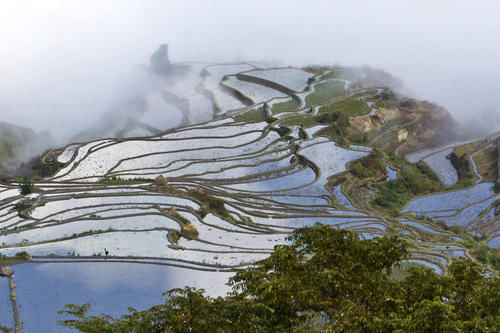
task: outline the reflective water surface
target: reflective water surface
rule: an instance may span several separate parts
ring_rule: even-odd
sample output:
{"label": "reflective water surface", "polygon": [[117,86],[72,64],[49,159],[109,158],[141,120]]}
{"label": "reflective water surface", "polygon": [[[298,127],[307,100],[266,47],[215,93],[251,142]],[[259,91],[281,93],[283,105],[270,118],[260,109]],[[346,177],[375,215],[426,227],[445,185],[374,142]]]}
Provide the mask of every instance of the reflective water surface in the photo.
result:
{"label": "reflective water surface", "polygon": [[[155,304],[162,303],[164,299],[162,292],[187,285],[205,289],[210,296],[223,296],[228,289],[225,285],[227,279],[233,273],[205,272],[175,267],[127,263],[104,263],[39,263],[23,264],[14,266],[17,295],[21,320],[23,324],[23,332],[67,332],[72,331],[59,325],[55,321],[67,318],[57,314],[57,310],[62,310],[65,303],[81,304],[91,302],[91,314],[107,313],[113,316],[118,316],[126,312],[128,307],[133,307],[139,310],[144,310]],[[5,298],[0,287],[0,297]]]}
{"label": "reflective water surface", "polygon": [[6,326],[10,328],[14,328],[14,323],[12,307],[10,299],[9,279],[5,277],[0,277],[0,325]]}

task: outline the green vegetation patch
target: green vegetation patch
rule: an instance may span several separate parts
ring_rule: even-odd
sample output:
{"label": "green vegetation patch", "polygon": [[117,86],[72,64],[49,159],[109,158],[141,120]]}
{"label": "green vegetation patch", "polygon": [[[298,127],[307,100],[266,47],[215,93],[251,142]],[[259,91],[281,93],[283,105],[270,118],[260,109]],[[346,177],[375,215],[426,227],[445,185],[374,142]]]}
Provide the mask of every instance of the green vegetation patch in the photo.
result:
{"label": "green vegetation patch", "polygon": [[352,141],[356,142],[365,135],[366,135],[368,141],[377,146],[381,146],[377,141],[384,133],[391,132],[397,133],[397,129],[390,129],[403,124],[406,120],[403,118],[395,118],[384,123],[384,126],[377,130],[355,134],[350,137]]}
{"label": "green vegetation patch", "polygon": [[450,157],[450,161],[454,168],[457,170],[458,180],[457,184],[460,184],[460,187],[468,187],[474,184],[473,180],[475,177],[472,167],[469,161],[469,157],[465,152],[461,155],[457,155],[456,152],[453,152]]}
{"label": "green vegetation patch", "polygon": [[317,125],[318,123],[317,119],[311,115],[303,114],[299,115],[285,118],[280,121],[281,126],[298,126],[300,125],[307,128],[307,127],[311,127]]}
{"label": "green vegetation patch", "polygon": [[334,141],[338,145],[343,147],[347,147],[350,145],[350,141],[344,136],[344,132],[342,128],[343,127],[338,126],[338,124],[333,124],[330,126],[322,129],[315,133],[314,137],[323,136],[321,137],[326,137]]}
{"label": "green vegetation patch", "polygon": [[8,256],[1,254],[0,255],[0,265],[9,265],[15,263],[23,262],[27,262],[30,261],[30,257],[28,253],[24,251],[20,252],[16,252],[15,256]]}
{"label": "green vegetation patch", "polygon": [[34,177],[39,178],[43,178],[53,176],[60,169],[65,165],[54,160],[52,163],[43,162],[42,157],[48,153],[44,153],[38,157],[33,158],[30,162],[31,166],[30,174]]}
{"label": "green vegetation patch", "polygon": [[425,269],[425,265],[419,263],[411,262],[405,262],[400,265],[401,266],[395,267],[393,269],[393,279],[397,281],[401,281],[410,276],[412,268],[413,269]]}
{"label": "green vegetation patch", "polygon": [[[399,143],[398,136],[398,130],[396,129],[386,129],[388,130],[384,132],[377,136],[372,143],[374,145],[381,148],[390,149],[391,144],[394,145],[398,143]],[[369,139],[369,134],[368,136],[368,141]]]}
{"label": "green vegetation patch", "polygon": [[191,221],[181,215],[172,207],[172,208],[163,211],[167,216],[171,217],[179,222],[183,225],[186,225],[191,223]]}
{"label": "green vegetation patch", "polygon": [[376,102],[375,102],[373,106],[378,109],[383,108],[387,109],[400,107],[399,106],[400,102],[396,100],[380,100]]}
{"label": "green vegetation patch", "polygon": [[410,200],[417,196],[437,192],[443,190],[442,184],[432,170],[422,162],[416,164],[412,164],[390,152],[387,155],[392,166],[398,169],[398,178],[390,181],[379,182],[373,185],[376,189],[373,200],[370,203],[371,206],[390,212],[394,214],[398,214],[401,208]]}
{"label": "green vegetation patch", "polygon": [[465,154],[470,154],[474,152],[482,142],[482,140],[479,140],[474,142],[456,147],[454,150],[454,152],[457,156],[461,156]]}
{"label": "green vegetation patch", "polygon": [[308,66],[301,68],[305,71],[316,74],[321,74],[332,69],[337,70],[341,69],[340,67],[336,66],[335,67],[323,65],[308,65]]}
{"label": "green vegetation patch", "polygon": [[169,239],[172,243],[177,244],[180,236],[182,236],[188,239],[192,239],[198,237],[198,231],[196,227],[186,218],[182,216],[172,207],[171,209],[164,210],[164,214],[176,220],[181,223],[181,229],[180,234],[177,230],[170,231],[168,235]]}
{"label": "green vegetation patch", "polygon": [[383,155],[379,150],[375,150],[372,154],[358,160],[351,165],[349,170],[353,176],[363,179],[384,176],[386,175],[385,162]]}
{"label": "green vegetation patch", "polygon": [[351,97],[354,98],[366,96],[371,96],[376,94],[378,90],[377,89],[373,89],[365,90],[364,89],[359,92],[352,95]]}
{"label": "green vegetation patch", "polygon": [[294,98],[292,98],[289,100],[284,102],[278,103],[272,105],[272,113],[275,114],[283,112],[292,111],[296,110],[299,106],[299,102]]}
{"label": "green vegetation patch", "polygon": [[483,264],[492,266],[496,271],[500,270],[500,249],[494,249],[487,246],[487,237],[483,236],[481,237],[476,235],[470,234],[463,235],[463,240],[459,240],[458,242],[465,246],[476,259]]}
{"label": "green vegetation patch", "polygon": [[303,114],[299,116],[286,118],[281,121],[281,125],[286,126],[294,126],[301,125],[304,127],[309,127],[320,124],[330,125],[331,129],[324,129],[318,132],[318,135],[321,135],[329,137],[333,139],[346,135],[349,121],[347,114],[337,110],[342,106],[338,106],[334,108],[333,107],[314,116],[310,114]]}
{"label": "green vegetation patch", "polygon": [[35,190],[36,189],[33,183],[28,177],[24,177],[22,182],[19,184],[19,188],[18,189],[20,194],[23,195],[27,195],[33,193]]}
{"label": "green vegetation patch", "polygon": [[286,118],[281,121],[281,125],[286,126],[294,126],[301,125],[304,127],[310,127],[319,124],[329,124],[333,129],[326,129],[317,134],[325,136],[335,139],[346,136],[349,119],[351,117],[367,114],[371,111],[364,101],[358,101],[354,99],[345,99],[327,105],[321,106],[317,115],[312,117],[312,114],[303,114]]}
{"label": "green vegetation patch", "polygon": [[358,100],[352,98],[348,98],[337,102],[326,105],[321,106],[319,110],[319,114],[339,112],[344,114],[349,117],[353,117],[360,116],[368,114],[371,110],[366,103],[366,102]]}
{"label": "green vegetation patch", "polygon": [[170,230],[168,233],[167,237],[170,242],[174,244],[178,244],[178,242],[181,236],[179,231],[175,230]]}
{"label": "green vegetation patch", "polygon": [[321,74],[320,80],[338,79],[342,79],[344,74],[345,69],[338,69],[336,70],[332,70],[322,75]]}
{"label": "green vegetation patch", "polygon": [[343,96],[346,92],[344,88],[345,82],[341,81],[331,80],[329,81],[321,82],[314,86],[314,91],[306,96],[305,101],[306,106],[309,106],[326,102],[336,97]]}
{"label": "green vegetation patch", "polygon": [[497,176],[497,168],[496,163],[498,158],[497,155],[497,150],[495,146],[491,146],[493,147],[485,148],[481,150],[473,156],[473,159],[476,164],[479,173],[483,176],[485,180],[494,181]]}
{"label": "green vegetation patch", "polygon": [[359,71],[355,70],[356,69],[342,68],[335,68],[337,69],[332,69],[332,71],[326,73],[321,76],[320,80],[337,79],[343,79],[353,81],[357,80],[360,76]]}
{"label": "green vegetation patch", "polygon": [[247,122],[260,122],[265,120],[264,109],[262,106],[261,107],[255,108],[243,113],[239,114],[234,117],[236,121]]}

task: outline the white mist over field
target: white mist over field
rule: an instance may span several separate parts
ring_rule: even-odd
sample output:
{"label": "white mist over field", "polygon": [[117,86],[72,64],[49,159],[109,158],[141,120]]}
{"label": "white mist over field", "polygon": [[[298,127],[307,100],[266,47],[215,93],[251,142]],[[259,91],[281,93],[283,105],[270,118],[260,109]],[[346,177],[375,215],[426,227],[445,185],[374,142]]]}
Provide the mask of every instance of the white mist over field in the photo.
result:
{"label": "white mist over field", "polygon": [[452,0],[430,1],[352,1],[304,1],[282,0],[225,1],[97,0],[78,1],[74,0],[15,1],[1,0],[0,5],[0,119],[37,130],[49,130],[58,139],[68,138],[94,123],[116,103],[123,102],[152,82],[142,76],[152,54],[161,43],[169,43],[171,61],[199,60],[216,62],[250,60],[282,65],[335,64],[354,66],[366,65],[386,70],[401,79],[415,96],[442,104],[459,120],[477,124],[495,124],[500,116],[500,45],[496,39],[500,34],[499,3],[492,1],[468,1]]}

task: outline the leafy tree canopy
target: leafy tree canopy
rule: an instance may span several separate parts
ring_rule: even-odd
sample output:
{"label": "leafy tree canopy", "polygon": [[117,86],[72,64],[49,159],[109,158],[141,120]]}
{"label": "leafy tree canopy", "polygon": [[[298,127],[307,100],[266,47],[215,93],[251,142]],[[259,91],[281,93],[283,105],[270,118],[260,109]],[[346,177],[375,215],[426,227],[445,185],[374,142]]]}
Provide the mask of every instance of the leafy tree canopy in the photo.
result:
{"label": "leafy tree canopy", "polygon": [[357,233],[318,224],[314,227],[298,229],[289,237],[290,245],[277,245],[271,256],[248,269],[239,271],[228,281],[234,290],[225,297],[212,298],[204,295],[204,291],[188,287],[167,291],[165,303],[156,305],[145,311],[138,311],[131,308],[129,313],[115,319],[106,315],[88,316],[89,305],[66,305],[66,309],[59,312],[74,319],[59,321],[62,325],[86,332],[308,332],[315,331],[338,332],[500,332],[500,278],[484,274],[481,265],[468,259],[462,259],[452,262],[447,275],[442,276],[425,267],[407,267],[404,278],[394,274],[409,257],[408,244],[397,237],[389,237],[361,240]]}

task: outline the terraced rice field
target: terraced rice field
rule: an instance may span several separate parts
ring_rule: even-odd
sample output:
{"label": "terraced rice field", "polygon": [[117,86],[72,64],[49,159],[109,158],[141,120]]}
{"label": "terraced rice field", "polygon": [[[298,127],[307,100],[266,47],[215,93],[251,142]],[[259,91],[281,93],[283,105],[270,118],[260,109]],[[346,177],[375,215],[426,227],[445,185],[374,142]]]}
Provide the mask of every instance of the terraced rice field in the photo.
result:
{"label": "terraced rice field", "polygon": [[315,75],[304,71],[299,69],[291,68],[278,68],[280,69],[256,70],[252,71],[243,73],[243,75],[265,80],[297,92],[301,92],[308,88],[309,80],[315,76]]}
{"label": "terraced rice field", "polygon": [[[337,147],[333,142],[314,139],[283,140],[272,125],[265,123],[242,123],[225,121],[177,130],[155,137],[140,139],[95,141],[77,148],[73,145],[61,150],[59,159],[69,161],[54,177],[39,186],[44,190],[43,197],[36,197],[36,205],[22,219],[13,209],[20,199],[14,189],[5,189],[15,197],[5,199],[0,213],[2,217],[1,254],[11,254],[26,250],[32,255],[49,258],[53,256],[90,257],[102,254],[106,247],[114,257],[133,257],[140,261],[152,258],[160,263],[181,262],[189,267],[204,267],[208,265],[222,269],[243,266],[267,256],[276,244],[282,244],[287,234],[295,228],[321,221],[358,229],[367,221],[370,230],[384,231],[385,223],[377,217],[351,210],[338,210],[328,204],[331,194],[326,188],[328,176],[344,171],[346,163],[369,153]],[[210,200],[222,200],[224,211],[210,210]],[[167,184],[158,184],[151,180],[161,175],[169,180]],[[126,182],[140,176],[151,179],[135,184]],[[118,185],[105,184],[106,179],[119,179]],[[190,235],[188,229],[197,231]]]}
{"label": "terraced rice field", "polygon": [[[331,79],[327,81],[310,80],[315,75],[296,69],[263,69],[251,64],[209,65],[195,63],[180,84],[190,89],[183,90],[177,85],[170,92],[186,102],[190,110],[187,125],[156,135],[123,139],[107,139],[69,145],[57,150],[57,162],[64,164],[53,176],[36,185],[44,192],[36,195],[26,210],[15,206],[24,200],[14,187],[4,187],[0,194],[0,254],[11,255],[23,250],[32,255],[34,261],[122,261],[176,266],[207,271],[227,271],[248,265],[269,255],[275,245],[285,244],[287,235],[294,229],[320,222],[357,231],[365,238],[396,234],[410,240],[419,239],[419,248],[415,250],[415,260],[423,261],[440,271],[445,271],[447,261],[458,253],[467,256],[466,249],[455,243],[456,235],[438,230],[427,223],[410,218],[398,222],[379,212],[357,208],[339,186],[329,186],[329,177],[344,172],[348,163],[371,154],[371,148],[361,146],[341,147],[326,137],[314,137],[323,126],[282,126],[288,119],[310,113],[317,113],[320,106],[335,98],[345,98],[364,91],[350,91],[350,81]],[[497,200],[490,183],[481,183],[470,189],[436,196],[419,198],[408,205],[402,212],[441,218],[450,224],[466,225],[483,216],[482,212]],[[266,102],[270,110],[277,101],[290,103],[290,110],[285,105],[277,117],[255,122],[239,122],[234,119],[238,115]],[[432,236],[451,244],[452,250],[445,252],[428,241]],[[241,80],[239,74],[259,78],[258,83]],[[387,166],[390,180],[397,178],[397,171]],[[370,104],[365,105],[361,114],[375,112]],[[433,152],[427,152],[414,158],[427,160]],[[356,103],[371,103],[357,98]],[[104,257],[105,247],[109,252],[109,258]],[[204,123],[194,125],[200,118]]]}
{"label": "terraced rice field", "polygon": [[[168,265],[173,264],[194,269],[225,270],[245,266],[269,255],[275,245],[282,244],[293,229],[320,222],[363,232],[364,237],[384,235],[390,223],[377,213],[357,209],[339,189],[327,190],[328,177],[345,171],[347,163],[370,154],[369,149],[349,149],[341,147],[325,138],[312,138],[322,126],[306,129],[306,137],[280,136],[275,124],[235,122],[232,118],[171,131],[155,137],[120,140],[101,140],[79,145],[70,145],[60,151],[58,161],[66,161],[66,165],[51,178],[37,185],[43,189],[43,196],[35,196],[36,203],[20,217],[14,207],[21,199],[15,189],[7,188],[2,192],[0,253],[10,255],[23,251],[29,252],[37,260],[63,258],[74,260],[102,259],[104,247],[110,252],[110,262],[123,260]],[[335,197],[340,207],[332,205]],[[168,180],[159,183],[158,176]]]}
{"label": "terraced rice field", "polygon": [[273,98],[277,98],[286,97],[287,95],[279,91],[269,87],[254,83],[240,80],[234,76],[229,76],[224,82],[223,80],[223,85],[234,90],[247,97],[254,103],[251,104],[256,104],[272,100]]}
{"label": "terraced rice field", "polygon": [[486,237],[485,244],[493,248],[498,247],[498,238],[494,231],[500,229],[497,206],[500,202],[500,194],[494,192],[494,183],[486,180],[491,179],[491,174],[488,174],[488,161],[474,158],[486,150],[496,149],[495,144],[496,136],[492,135],[482,140],[470,140],[451,144],[441,147],[411,154],[406,157],[412,162],[422,160],[430,166],[444,183],[449,186],[457,182],[457,172],[446,157],[454,151],[460,156],[464,155],[469,164],[470,178],[475,185],[466,189],[456,190],[445,193],[424,196],[416,199],[409,203],[401,212],[412,213],[429,218],[435,221],[440,221],[449,226],[458,226],[469,232]]}
{"label": "terraced rice field", "polygon": [[342,96],[346,94],[350,81],[335,79],[319,82],[313,85],[311,92],[305,93],[301,95],[303,99],[306,106],[309,106],[326,102],[336,97]]}
{"label": "terraced rice field", "polygon": [[439,178],[446,186],[450,186],[456,183],[458,179],[457,171],[453,166],[450,161],[447,157],[453,152],[453,147],[445,150],[432,154],[424,158],[423,161],[436,173]]}
{"label": "terraced rice field", "polygon": [[477,230],[481,230],[486,223],[495,218],[493,205],[500,200],[500,195],[493,192],[493,183],[481,183],[471,188],[464,190],[460,190],[447,193],[426,196],[415,200],[406,207],[402,212],[412,212],[416,214],[426,216],[436,220],[444,221],[448,225],[457,225],[471,231]]}
{"label": "terraced rice field", "polygon": [[[446,272],[448,262],[453,258],[470,256],[469,250],[462,245],[462,235],[443,229],[441,221],[448,226],[458,226],[476,235],[484,235],[483,243],[494,249],[500,246],[500,220],[497,215],[500,195],[495,193],[491,177],[475,159],[481,152],[494,147],[496,136],[491,136],[480,142],[468,154],[474,178],[468,188],[418,197],[405,206],[398,218],[373,210],[349,192],[348,183],[331,183],[331,176],[343,175],[349,163],[372,154],[372,147],[345,144],[341,146],[320,133],[327,127],[313,119],[328,113],[340,112],[351,118],[376,116],[373,99],[384,90],[379,87],[354,89],[356,76],[341,69],[321,74],[314,74],[292,68],[269,68],[257,63],[225,64],[188,63],[183,77],[165,93],[156,93],[146,98],[148,109],[141,118],[142,127],[128,129],[119,139],[110,138],[71,144],[49,152],[61,166],[53,175],[35,184],[39,191],[28,196],[21,196],[16,185],[0,185],[0,254],[13,255],[21,251],[29,252],[35,264],[21,265],[18,274],[21,318],[27,328],[52,327],[56,318],[51,316],[67,302],[87,302],[81,296],[91,294],[102,302],[96,309],[117,308],[123,301],[108,287],[115,284],[116,277],[98,292],[84,284],[97,277],[79,272],[95,271],[123,275],[125,265],[142,277],[150,278],[153,271],[159,281],[155,288],[192,286],[207,288],[211,295],[221,295],[225,290],[223,284],[236,268],[243,268],[268,256],[276,245],[286,244],[286,238],[294,229],[321,223],[356,231],[364,239],[396,234],[415,244],[410,262],[425,265],[440,273]],[[457,172],[447,157],[455,149],[472,141],[466,141],[410,154],[406,158],[411,162],[424,161],[447,187],[460,185]],[[57,297],[40,313],[34,310],[40,306],[26,300],[45,298],[38,291],[54,287],[54,281],[59,281],[60,288],[73,291],[72,298]],[[9,290],[5,279],[0,279],[0,322],[13,326]],[[401,171],[386,163],[387,181],[397,179]],[[136,295],[143,294],[145,286],[128,273],[128,283],[137,287]],[[33,276],[37,276],[36,284],[22,285]],[[372,196],[373,188],[367,190],[366,201]],[[153,303],[138,301],[139,308]]]}

